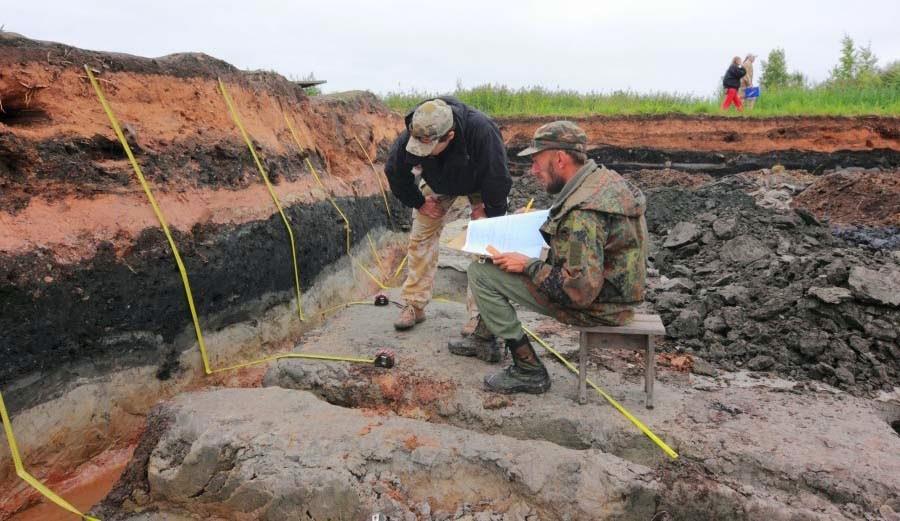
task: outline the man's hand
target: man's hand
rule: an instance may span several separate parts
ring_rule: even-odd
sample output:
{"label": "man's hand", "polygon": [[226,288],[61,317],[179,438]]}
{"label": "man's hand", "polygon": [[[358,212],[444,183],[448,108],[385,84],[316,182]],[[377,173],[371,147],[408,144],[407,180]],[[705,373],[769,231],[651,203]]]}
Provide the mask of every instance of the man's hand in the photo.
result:
{"label": "man's hand", "polygon": [[512,252],[508,252],[504,253],[494,253],[491,258],[493,263],[502,270],[511,273],[523,273],[525,269],[531,261],[532,259],[520,253]]}
{"label": "man's hand", "polygon": [[433,219],[439,219],[443,217],[445,211],[435,196],[426,196],[424,204],[417,209],[422,214]]}
{"label": "man's hand", "polygon": [[486,217],[486,213],[485,206],[483,203],[472,206],[471,215],[471,220],[478,220]]}

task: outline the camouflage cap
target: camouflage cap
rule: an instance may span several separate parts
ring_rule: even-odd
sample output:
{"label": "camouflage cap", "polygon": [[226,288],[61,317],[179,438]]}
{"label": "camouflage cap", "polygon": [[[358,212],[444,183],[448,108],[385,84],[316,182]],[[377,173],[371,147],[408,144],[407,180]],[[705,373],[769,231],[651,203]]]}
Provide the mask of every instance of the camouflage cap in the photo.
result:
{"label": "camouflage cap", "polygon": [[[422,103],[415,111],[409,128],[410,136],[406,149],[411,154],[422,157],[429,155],[437,145],[438,139],[446,134],[453,126],[453,115],[450,106],[442,100],[436,99]],[[420,140],[427,139],[427,143]]]}
{"label": "camouflage cap", "polygon": [[574,123],[569,121],[555,121],[541,126],[535,132],[531,146],[518,153],[518,156],[529,156],[548,149],[572,150],[584,153],[586,151],[587,137],[584,131]]}

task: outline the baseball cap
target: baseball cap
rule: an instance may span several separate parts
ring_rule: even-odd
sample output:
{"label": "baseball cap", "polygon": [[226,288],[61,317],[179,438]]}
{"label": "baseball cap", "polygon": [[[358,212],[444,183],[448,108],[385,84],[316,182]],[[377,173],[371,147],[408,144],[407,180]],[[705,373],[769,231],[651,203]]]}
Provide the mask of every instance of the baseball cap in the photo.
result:
{"label": "baseball cap", "polygon": [[530,147],[527,148],[518,153],[518,156],[529,156],[545,150],[553,149],[572,150],[584,153],[586,150],[587,136],[583,130],[572,121],[556,121],[543,125],[536,130]]}
{"label": "baseball cap", "polygon": [[[442,100],[436,99],[423,102],[414,112],[409,129],[410,137],[405,150],[412,154],[421,157],[428,156],[433,151],[437,144],[439,138],[443,136],[453,128],[453,115],[450,106]],[[427,139],[428,143],[423,142],[422,139]]]}

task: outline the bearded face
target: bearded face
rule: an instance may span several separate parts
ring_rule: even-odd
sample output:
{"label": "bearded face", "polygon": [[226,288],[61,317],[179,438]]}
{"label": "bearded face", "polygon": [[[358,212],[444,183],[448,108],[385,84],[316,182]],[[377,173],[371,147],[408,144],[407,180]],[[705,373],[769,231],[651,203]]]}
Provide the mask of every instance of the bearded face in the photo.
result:
{"label": "bearded face", "polygon": [[532,163],[531,172],[549,194],[558,194],[565,185],[566,181],[560,174],[556,164],[559,151],[553,150],[547,150],[532,156]]}

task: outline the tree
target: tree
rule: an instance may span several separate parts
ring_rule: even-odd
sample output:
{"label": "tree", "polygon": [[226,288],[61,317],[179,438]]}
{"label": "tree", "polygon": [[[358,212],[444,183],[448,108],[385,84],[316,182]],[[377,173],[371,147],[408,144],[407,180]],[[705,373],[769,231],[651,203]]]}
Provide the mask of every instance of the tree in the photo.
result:
{"label": "tree", "polygon": [[854,79],[860,83],[867,84],[880,83],[881,81],[877,64],[878,59],[871,50],[871,42],[866,46],[858,49],[856,57],[856,69]]}
{"label": "tree", "polygon": [[797,71],[793,71],[788,78],[788,86],[795,87],[803,87],[807,86],[807,80],[805,76],[801,72]]}
{"label": "tree", "polygon": [[858,65],[857,58],[857,54],[854,42],[850,36],[845,34],[841,41],[841,52],[838,64],[832,70],[830,76],[830,81],[847,82],[855,79]]}
{"label": "tree", "polygon": [[880,77],[881,81],[884,85],[900,89],[900,60],[896,60],[886,65],[881,70]]}
{"label": "tree", "polygon": [[769,89],[787,86],[791,82],[787,70],[785,51],[781,48],[777,48],[770,51],[767,59],[762,61],[763,72],[759,81],[764,88]]}

